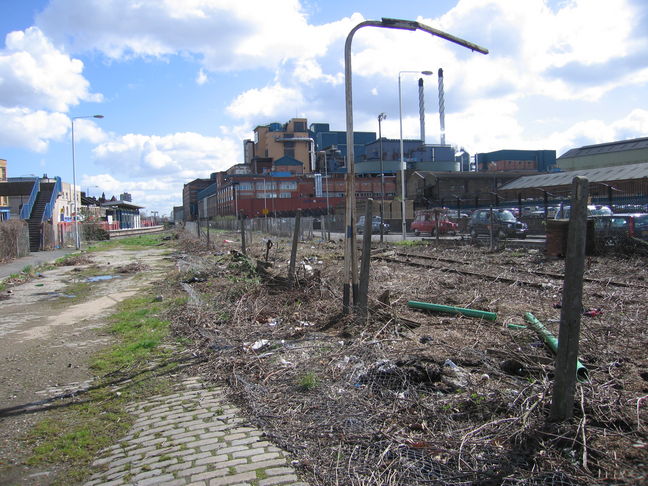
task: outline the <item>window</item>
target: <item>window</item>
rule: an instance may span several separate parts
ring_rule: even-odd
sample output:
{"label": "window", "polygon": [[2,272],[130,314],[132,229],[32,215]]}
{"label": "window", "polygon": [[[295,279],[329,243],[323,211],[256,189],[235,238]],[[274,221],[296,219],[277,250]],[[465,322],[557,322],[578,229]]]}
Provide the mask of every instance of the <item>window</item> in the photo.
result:
{"label": "window", "polygon": [[292,193],[288,192],[281,192],[279,195],[280,198],[290,198],[292,197]]}
{"label": "window", "polygon": [[284,147],[284,155],[288,157],[295,158],[295,149],[293,148]]}
{"label": "window", "polygon": [[301,121],[295,121],[294,124],[294,130],[298,132],[305,132],[306,130],[305,122]]}
{"label": "window", "polygon": [[297,188],[297,183],[294,181],[285,181],[279,183],[279,189],[284,190],[296,190]]}

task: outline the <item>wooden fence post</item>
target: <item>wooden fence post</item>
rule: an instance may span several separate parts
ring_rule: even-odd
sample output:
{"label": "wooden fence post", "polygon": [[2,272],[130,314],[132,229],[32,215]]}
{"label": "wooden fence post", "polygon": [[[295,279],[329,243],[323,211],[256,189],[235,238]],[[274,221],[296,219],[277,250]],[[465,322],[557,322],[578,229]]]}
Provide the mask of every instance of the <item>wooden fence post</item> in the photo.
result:
{"label": "wooden fence post", "polygon": [[296,263],[298,240],[299,242],[300,229],[301,209],[298,209],[296,213],[295,220],[295,226],[294,230],[293,237],[289,267],[288,278],[291,284],[293,283],[295,276],[295,267]]}
{"label": "wooden fence post", "polygon": [[557,354],[555,364],[555,376],[550,416],[551,421],[562,421],[572,417],[573,412],[576,376],[576,368],[578,357],[581,315],[582,311],[582,297],[587,228],[588,178],[578,176],[573,178],[572,185],[571,211],[568,234],[562,302]]}
{"label": "wooden fence post", "polygon": [[239,214],[240,223],[241,239],[241,250],[244,255],[246,255],[246,251],[245,230],[245,221],[243,212],[241,211]]}
{"label": "wooden fence post", "polygon": [[357,309],[359,317],[363,319],[367,317],[368,309],[368,290],[370,263],[370,257],[372,233],[372,223],[373,199],[369,198],[366,204],[365,218],[363,232],[363,247],[359,281]]}

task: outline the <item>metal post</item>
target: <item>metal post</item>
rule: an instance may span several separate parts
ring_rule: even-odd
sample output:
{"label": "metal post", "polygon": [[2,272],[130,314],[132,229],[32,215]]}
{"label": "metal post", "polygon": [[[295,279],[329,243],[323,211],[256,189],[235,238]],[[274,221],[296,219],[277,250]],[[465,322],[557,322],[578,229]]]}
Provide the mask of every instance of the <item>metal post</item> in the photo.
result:
{"label": "metal post", "polygon": [[380,216],[381,220],[380,231],[380,242],[383,243],[384,241],[384,214],[385,192],[385,180],[383,160],[383,145],[381,129],[381,124],[382,120],[386,119],[387,115],[384,113],[380,113],[378,116],[379,132],[380,167],[381,175],[381,195]]}
{"label": "metal post", "polygon": [[398,80],[399,104],[400,141],[400,161],[401,183],[401,209],[402,239],[404,242],[406,239],[406,218],[405,211],[406,207],[405,202],[406,195],[405,184],[405,174],[404,149],[402,119],[402,104],[401,81],[401,73],[399,73]]}
{"label": "metal post", "polygon": [[366,206],[363,234],[363,240],[362,255],[359,288],[359,297],[357,305],[359,317],[366,318],[368,310],[368,289],[372,232],[373,198],[368,198]]}
{"label": "metal post", "polygon": [[586,177],[573,177],[572,186],[572,195],[570,219],[568,233],[567,252],[565,264],[565,277],[563,289],[561,316],[558,340],[558,347],[555,366],[555,378],[551,408],[551,420],[562,421],[572,417],[578,356],[582,302],[583,279],[585,260],[587,213],[587,203],[589,182]]}
{"label": "metal post", "polygon": [[74,217],[75,235],[75,247],[78,251],[80,248],[80,238],[78,224],[78,210],[76,200],[76,182],[75,159],[75,152],[74,129],[74,122],[75,118],[71,118],[71,130],[72,152],[72,158],[73,180],[72,194],[73,198]]}
{"label": "metal post", "polygon": [[71,124],[71,132],[72,154],[73,183],[72,191],[75,222],[75,240],[76,244],[75,246],[78,251],[80,248],[80,238],[78,224],[78,208],[76,194],[77,194],[76,185],[75,155],[74,123],[75,119],[94,118],[101,119],[105,117],[102,115],[90,115],[88,116],[79,116],[70,118]]}

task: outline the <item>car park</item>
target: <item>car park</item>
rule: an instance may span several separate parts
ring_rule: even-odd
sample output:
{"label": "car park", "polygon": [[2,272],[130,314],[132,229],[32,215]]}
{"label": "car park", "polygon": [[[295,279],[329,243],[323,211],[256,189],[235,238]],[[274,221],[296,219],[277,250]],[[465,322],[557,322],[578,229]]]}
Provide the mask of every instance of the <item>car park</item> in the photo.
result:
{"label": "car park", "polygon": [[[417,237],[422,233],[429,233],[434,236],[437,234],[437,226],[439,235],[444,234],[456,235],[458,228],[458,224],[450,220],[445,212],[441,210],[421,210],[416,212],[414,221],[411,224],[410,228]],[[438,220],[438,227],[437,224],[437,218]]]}
{"label": "car park", "polygon": [[471,237],[476,238],[481,234],[489,235],[492,231],[493,236],[500,238],[526,238],[528,229],[527,224],[520,221],[515,217],[511,211],[504,209],[487,209],[481,209],[474,212],[471,217],[468,224],[468,229]]}
{"label": "car park", "polygon": [[[375,234],[381,233],[381,225],[384,234],[388,234],[390,231],[390,224],[383,222],[380,216],[373,216],[371,223],[371,232]],[[359,217],[358,222],[356,225],[356,232],[363,235],[365,223],[365,215]]]}
{"label": "car park", "polygon": [[635,213],[631,214],[618,214],[598,216],[594,216],[594,226],[595,236],[597,240],[606,246],[612,246],[625,243],[634,238],[637,238],[648,242],[648,213]]}
{"label": "car park", "polygon": [[[603,205],[587,205],[587,211],[588,217],[605,216],[611,216],[613,213],[611,209],[607,206]],[[554,219],[570,219],[570,205],[565,205],[558,208],[557,212],[555,214]]]}

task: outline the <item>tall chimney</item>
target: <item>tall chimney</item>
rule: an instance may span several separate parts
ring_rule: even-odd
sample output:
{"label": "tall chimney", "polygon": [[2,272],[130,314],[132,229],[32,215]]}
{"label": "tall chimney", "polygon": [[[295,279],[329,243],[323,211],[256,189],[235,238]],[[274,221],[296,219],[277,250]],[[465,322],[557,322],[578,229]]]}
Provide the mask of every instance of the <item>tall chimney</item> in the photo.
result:
{"label": "tall chimney", "polygon": [[423,79],[419,78],[418,84],[419,88],[419,105],[420,127],[420,137],[423,144],[425,144],[425,117],[424,94],[424,87]]}
{"label": "tall chimney", "polygon": [[440,127],[440,141],[441,145],[445,145],[445,116],[444,97],[443,74],[443,69],[439,67],[438,72],[438,87],[439,105]]}

